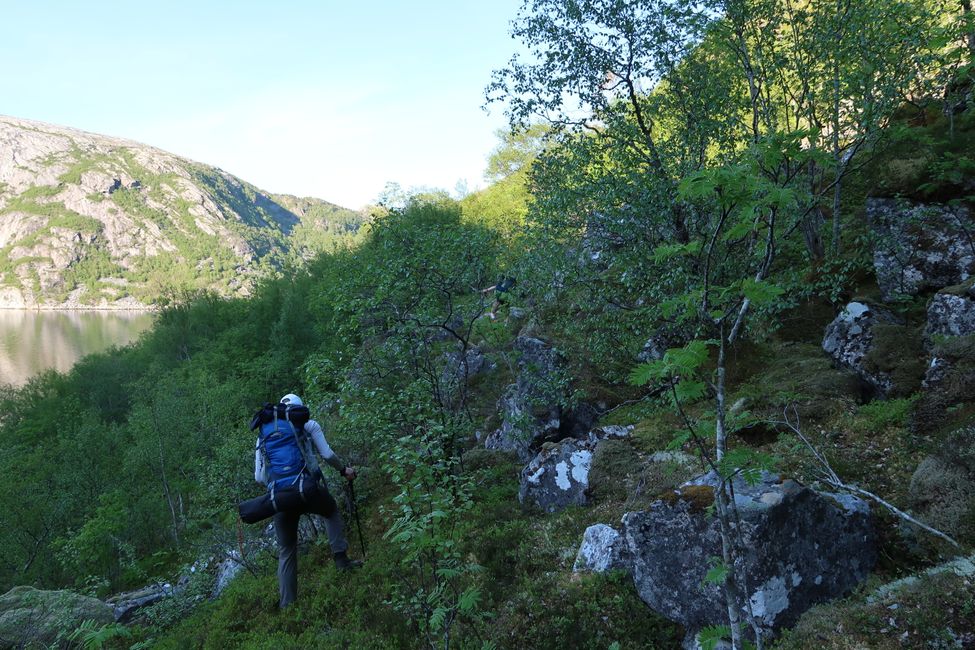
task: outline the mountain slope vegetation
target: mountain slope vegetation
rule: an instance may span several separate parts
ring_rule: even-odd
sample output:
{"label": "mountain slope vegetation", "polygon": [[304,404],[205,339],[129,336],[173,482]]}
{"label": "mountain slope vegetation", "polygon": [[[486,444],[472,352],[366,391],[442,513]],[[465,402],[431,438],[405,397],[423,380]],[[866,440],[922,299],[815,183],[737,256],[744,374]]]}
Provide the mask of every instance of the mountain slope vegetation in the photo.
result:
{"label": "mountain slope vegetation", "polygon": [[359,214],[320,200],[268,194],[216,168],[189,161],[138,143],[10,117],[0,117],[0,306],[138,307],[161,303],[166,296],[182,291],[211,290],[223,295],[248,295],[258,277],[338,246],[356,232],[365,219]]}
{"label": "mountain slope vegetation", "polygon": [[[426,192],[375,216],[354,247],[335,249],[287,275],[261,281],[250,298],[192,295],[162,311],[157,326],[134,346],[86,359],[65,375],[50,373],[2,394],[0,473],[30,477],[31,490],[12,480],[0,488],[0,505],[13,523],[0,529],[0,588],[28,584],[101,596],[182,576],[180,590],[146,610],[111,643],[145,642],[157,647],[496,648],[672,648],[727,640],[736,647],[966,647],[974,643],[975,581],[963,568],[887,584],[975,550],[975,261],[970,246],[975,132],[970,7],[927,0],[839,4],[775,0],[711,3],[530,0],[512,27],[533,55],[497,72],[487,96],[506,102],[513,126],[491,164],[493,186],[460,201]],[[297,605],[278,612],[274,548],[262,526],[240,527],[235,505],[261,491],[252,478],[253,439],[245,424],[258,405],[291,391],[305,398],[336,449],[358,468],[358,515],[344,506],[354,554],[366,556],[365,568],[349,575],[333,569],[325,540],[307,534]],[[871,570],[853,593],[824,595],[788,629],[770,624],[768,592],[749,584],[736,485],[763,482],[809,485],[870,519]],[[644,605],[631,568],[594,574],[574,569],[583,534],[593,523],[619,527],[626,513],[660,511],[667,506],[716,529],[716,553],[683,586],[688,600],[718,592],[727,618],[687,630]],[[541,474],[525,468],[564,445],[584,445],[585,483],[576,500],[551,507],[524,497]],[[214,601],[218,563],[244,567]],[[499,306],[490,288],[503,276],[518,280]],[[295,199],[281,199],[289,211],[328,217]],[[703,536],[688,523],[682,543],[693,547]],[[563,464],[554,481],[578,480]],[[346,488],[332,475],[330,490],[344,497]],[[241,200],[233,188],[223,188],[226,202]],[[706,472],[710,482],[684,483]]]}

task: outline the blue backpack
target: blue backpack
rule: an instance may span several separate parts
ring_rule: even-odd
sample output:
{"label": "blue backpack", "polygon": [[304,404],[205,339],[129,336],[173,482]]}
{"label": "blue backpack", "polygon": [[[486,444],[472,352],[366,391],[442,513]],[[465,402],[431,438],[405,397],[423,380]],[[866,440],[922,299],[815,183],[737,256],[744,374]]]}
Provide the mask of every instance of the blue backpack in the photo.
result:
{"label": "blue backpack", "polygon": [[293,485],[299,481],[303,473],[310,473],[309,465],[303,451],[303,441],[298,438],[304,436],[304,425],[308,420],[308,409],[304,407],[289,407],[268,404],[257,414],[252,422],[252,429],[260,428],[257,445],[263,456],[269,490]]}

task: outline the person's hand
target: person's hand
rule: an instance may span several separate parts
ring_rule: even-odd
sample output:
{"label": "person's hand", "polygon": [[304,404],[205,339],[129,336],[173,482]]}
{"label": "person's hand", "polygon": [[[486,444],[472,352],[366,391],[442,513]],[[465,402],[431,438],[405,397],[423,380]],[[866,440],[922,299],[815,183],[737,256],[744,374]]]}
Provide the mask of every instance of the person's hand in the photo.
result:
{"label": "person's hand", "polygon": [[357,474],[356,470],[350,466],[343,470],[342,474],[347,480],[351,482],[356,478]]}

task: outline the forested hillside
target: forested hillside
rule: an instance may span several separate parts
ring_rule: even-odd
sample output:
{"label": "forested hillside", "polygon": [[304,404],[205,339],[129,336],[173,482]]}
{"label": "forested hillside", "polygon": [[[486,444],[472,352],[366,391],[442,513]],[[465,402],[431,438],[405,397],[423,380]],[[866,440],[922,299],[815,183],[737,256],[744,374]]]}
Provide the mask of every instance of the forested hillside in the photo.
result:
{"label": "forested hillside", "polygon": [[[16,647],[34,642],[122,647],[529,648],[974,648],[975,642],[975,257],[971,214],[975,181],[974,29],[969,3],[910,0],[847,3],[756,0],[711,3],[530,0],[511,26],[527,53],[497,72],[485,92],[512,120],[487,166],[492,186],[458,201],[433,191],[379,210],[357,241],[257,286],[249,299],[195,295],[170,306],[138,344],[84,360],[66,375],[49,374],[1,395],[0,473],[13,478],[0,488],[0,590],[22,585],[0,598],[0,642]],[[253,481],[254,437],[246,426],[257,406],[294,391],[307,401],[333,447],[359,469],[354,513],[339,476],[329,476],[363,569],[339,573],[313,518],[303,523],[298,602],[279,612],[273,532],[239,523],[236,504],[262,491]],[[316,209],[290,199],[280,204],[313,217]],[[501,278],[516,280],[497,304]]]}
{"label": "forested hillside", "polygon": [[216,168],[196,163],[139,143],[0,115],[0,307],[96,307],[137,308],[160,304],[180,292],[208,290],[227,296],[249,295],[256,279],[280,270],[283,266],[344,245],[365,221],[363,215],[324,201],[268,194]]}

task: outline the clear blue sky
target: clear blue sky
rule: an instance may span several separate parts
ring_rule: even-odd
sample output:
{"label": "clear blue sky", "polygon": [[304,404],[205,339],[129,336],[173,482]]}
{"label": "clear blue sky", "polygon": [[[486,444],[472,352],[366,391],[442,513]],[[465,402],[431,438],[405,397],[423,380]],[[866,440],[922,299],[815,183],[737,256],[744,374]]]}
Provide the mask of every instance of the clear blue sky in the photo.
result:
{"label": "clear blue sky", "polygon": [[494,130],[505,125],[500,107],[483,112],[483,91],[493,69],[503,67],[517,46],[507,33],[521,0],[448,1],[234,1],[179,0],[157,3],[5,0],[0,11],[0,114],[44,121],[141,141],[224,169],[269,191],[314,196],[355,208],[374,200],[388,180],[406,187],[425,185],[452,190],[460,179],[479,187],[487,155],[496,143]]}

